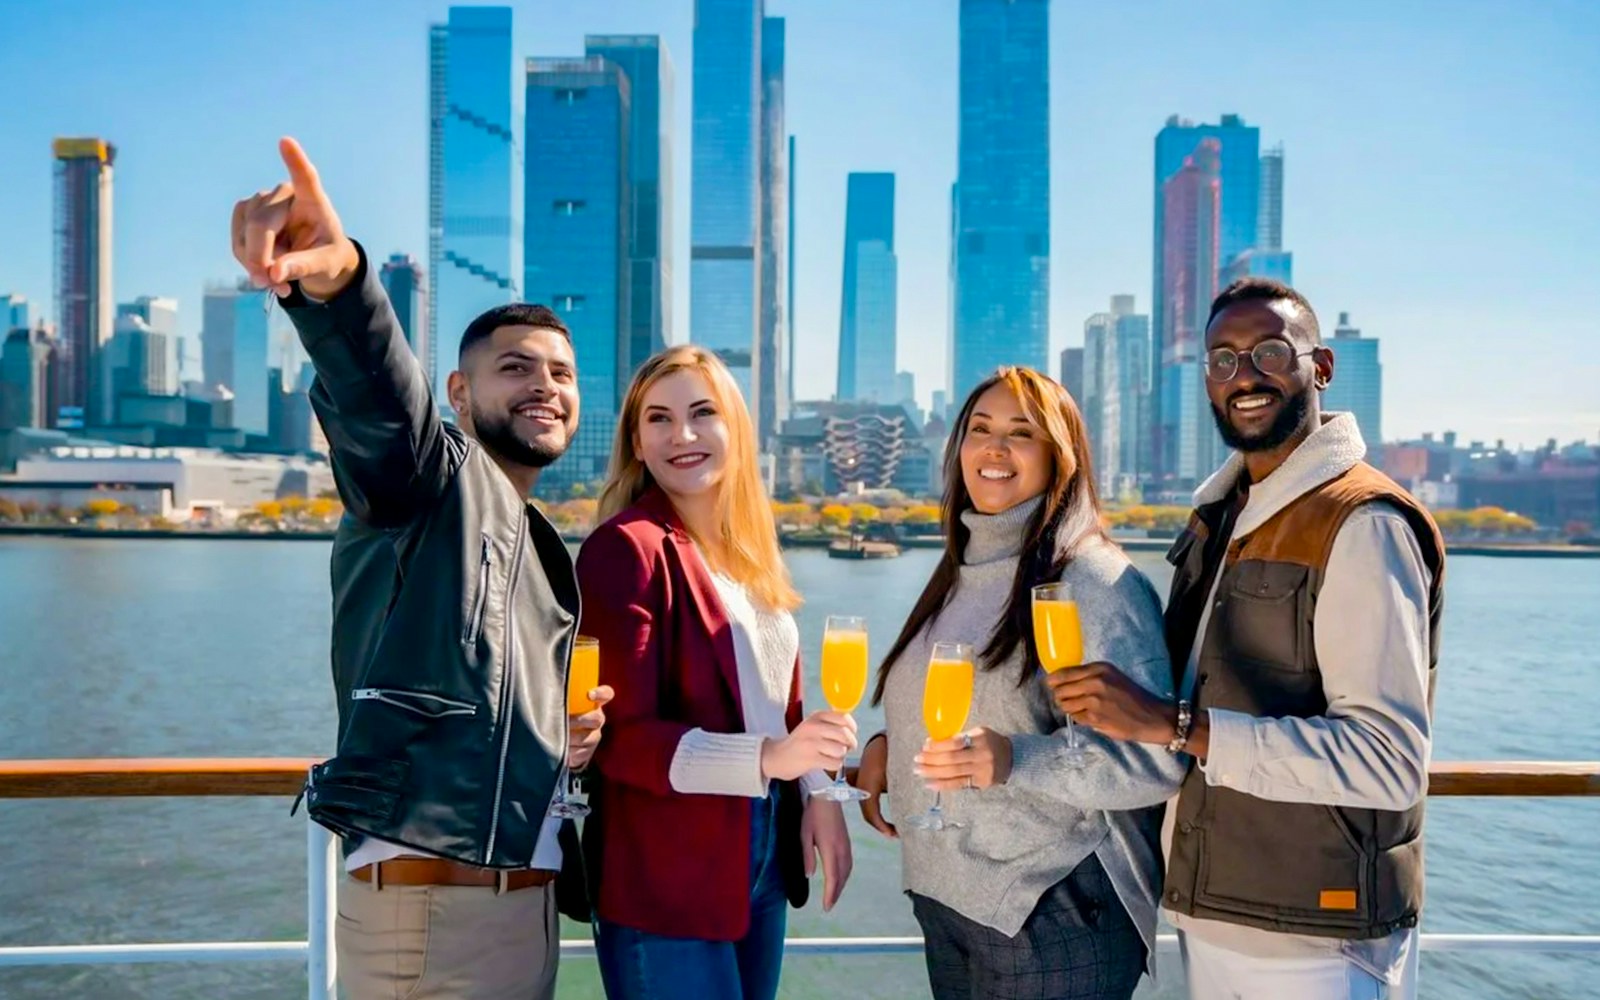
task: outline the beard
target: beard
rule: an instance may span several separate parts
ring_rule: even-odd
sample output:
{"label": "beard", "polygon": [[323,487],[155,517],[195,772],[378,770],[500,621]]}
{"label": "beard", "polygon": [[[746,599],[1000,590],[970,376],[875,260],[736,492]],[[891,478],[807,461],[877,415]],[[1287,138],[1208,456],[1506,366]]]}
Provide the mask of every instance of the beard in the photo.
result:
{"label": "beard", "polygon": [[560,445],[545,444],[520,437],[513,428],[512,419],[509,415],[492,414],[474,407],[471,414],[475,435],[481,444],[492,453],[516,464],[535,469],[543,469],[559,459],[567,449],[571,439],[571,428]]}
{"label": "beard", "polygon": [[1310,407],[1310,391],[1305,391],[1286,398],[1278,415],[1264,431],[1253,434],[1243,434],[1233,426],[1228,416],[1231,398],[1222,409],[1212,404],[1212,411],[1217,428],[1224,441],[1229,447],[1241,452],[1270,451],[1288,442],[1305,422]]}

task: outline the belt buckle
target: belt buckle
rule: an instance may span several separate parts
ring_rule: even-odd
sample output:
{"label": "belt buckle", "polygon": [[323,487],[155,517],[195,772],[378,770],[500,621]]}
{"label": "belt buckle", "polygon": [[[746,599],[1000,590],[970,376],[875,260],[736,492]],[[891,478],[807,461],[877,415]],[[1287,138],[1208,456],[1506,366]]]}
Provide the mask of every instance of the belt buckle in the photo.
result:
{"label": "belt buckle", "polygon": [[498,896],[503,895],[509,891],[509,879],[510,871],[502,869],[496,869],[495,874],[494,896]]}
{"label": "belt buckle", "polygon": [[382,875],[383,861],[378,861],[373,863],[369,866],[371,875],[370,881],[372,892],[378,892],[382,890]]}

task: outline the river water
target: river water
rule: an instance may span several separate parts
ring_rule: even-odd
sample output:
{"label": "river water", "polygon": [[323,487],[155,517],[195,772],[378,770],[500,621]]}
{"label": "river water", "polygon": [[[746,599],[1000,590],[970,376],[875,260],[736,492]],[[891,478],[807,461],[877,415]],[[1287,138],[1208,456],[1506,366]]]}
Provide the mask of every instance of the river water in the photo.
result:
{"label": "river water", "polygon": [[[152,541],[0,538],[0,757],[322,755],[331,749],[334,715],[328,672],[327,543],[299,541]],[[288,817],[288,799],[103,800],[0,801],[0,833],[7,854],[0,886],[0,945],[304,938],[304,819]],[[1436,713],[1435,759],[1600,760],[1600,562],[1462,557],[1451,562]],[[1600,933],[1600,800],[1434,800],[1429,804],[1429,901],[1423,928],[1438,932]],[[0,969],[0,999],[119,998],[282,1000],[304,996],[304,974],[295,963]],[[805,662],[815,664],[825,614],[865,614],[878,652],[886,648],[933,566],[936,553],[912,550],[900,559],[862,563],[831,561],[818,551],[789,552],[793,574],[808,603],[800,615]],[[1600,998],[1600,956],[1425,954],[1421,970],[1424,998]],[[833,914],[815,908],[791,914],[791,936],[916,934],[918,930],[899,887],[898,849],[853,818],[857,871]],[[785,967],[783,997],[927,997],[920,956],[791,958]],[[600,997],[592,960],[563,964],[561,997]],[[1173,956],[1160,962],[1161,984],[1142,987],[1140,998],[1181,997],[1181,972]],[[1164,592],[1168,568],[1156,554],[1136,554],[1135,561]],[[881,720],[863,709],[860,727],[870,733]],[[810,677],[808,704],[823,704]]]}

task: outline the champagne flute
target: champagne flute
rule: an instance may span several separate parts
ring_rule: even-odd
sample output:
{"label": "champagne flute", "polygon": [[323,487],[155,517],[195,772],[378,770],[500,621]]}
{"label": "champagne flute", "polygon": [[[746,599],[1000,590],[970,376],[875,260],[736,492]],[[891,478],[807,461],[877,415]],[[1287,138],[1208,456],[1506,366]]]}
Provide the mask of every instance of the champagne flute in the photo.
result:
{"label": "champagne flute", "polygon": [[[829,616],[826,620],[822,651],[821,682],[825,699],[834,711],[847,714],[855,710],[864,694],[868,672],[868,636],[865,618],[851,616]],[[813,796],[836,802],[864,800],[868,797],[867,793],[846,783],[842,765],[833,782],[812,792]]]}
{"label": "champagne flute", "polygon": [[[580,635],[575,638],[569,669],[567,699],[567,712],[569,716],[585,714],[599,706],[589,698],[589,692],[599,686],[599,644],[597,639]],[[586,804],[570,801],[568,797],[571,775],[564,768],[562,779],[547,815],[562,818],[581,818],[588,815],[590,810]]]}
{"label": "champagne flute", "polygon": [[[1084,655],[1081,623],[1077,605],[1069,596],[1069,588],[1063,583],[1047,583],[1032,588],[1032,613],[1035,641],[1042,667],[1047,673],[1082,664]],[[1086,755],[1073,720],[1067,715],[1065,764],[1078,768],[1084,765]]]}
{"label": "champagne flute", "polygon": [[[972,701],[974,676],[973,649],[970,644],[953,642],[936,642],[933,647],[926,677],[923,703],[924,719],[930,739],[937,741],[953,738],[965,727]],[[934,832],[961,827],[965,824],[947,818],[942,809],[942,792],[936,792],[935,802],[928,812],[908,818],[905,822],[913,828]]]}

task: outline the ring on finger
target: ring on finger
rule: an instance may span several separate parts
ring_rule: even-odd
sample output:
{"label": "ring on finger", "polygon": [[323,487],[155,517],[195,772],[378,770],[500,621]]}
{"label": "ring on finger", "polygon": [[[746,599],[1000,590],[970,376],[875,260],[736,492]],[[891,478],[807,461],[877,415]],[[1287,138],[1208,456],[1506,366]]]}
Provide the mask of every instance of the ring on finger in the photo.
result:
{"label": "ring on finger", "polygon": [[962,745],[963,749],[971,749],[972,745],[972,740],[970,734],[962,734]]}

